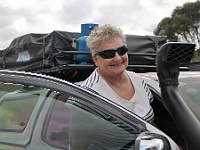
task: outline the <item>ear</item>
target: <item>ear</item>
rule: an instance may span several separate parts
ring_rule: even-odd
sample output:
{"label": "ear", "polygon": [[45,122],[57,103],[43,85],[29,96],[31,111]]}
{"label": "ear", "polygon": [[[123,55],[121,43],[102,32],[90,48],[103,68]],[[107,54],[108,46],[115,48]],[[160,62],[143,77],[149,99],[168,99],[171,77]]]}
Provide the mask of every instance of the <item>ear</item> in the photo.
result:
{"label": "ear", "polygon": [[98,66],[98,62],[97,58],[95,54],[91,54],[93,55],[91,56],[93,61],[96,66]]}

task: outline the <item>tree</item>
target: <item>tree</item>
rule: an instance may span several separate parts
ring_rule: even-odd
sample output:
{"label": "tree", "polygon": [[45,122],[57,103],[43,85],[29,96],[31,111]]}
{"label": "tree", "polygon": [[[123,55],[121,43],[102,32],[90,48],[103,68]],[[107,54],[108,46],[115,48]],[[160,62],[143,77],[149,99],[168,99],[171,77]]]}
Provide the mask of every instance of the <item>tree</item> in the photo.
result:
{"label": "tree", "polygon": [[157,28],[154,32],[155,35],[163,35],[168,36],[166,37],[172,41],[177,41],[178,39],[178,38],[174,33],[173,28],[171,26],[172,19],[168,17],[164,18],[158,25]]}
{"label": "tree", "polygon": [[163,35],[167,36],[168,40],[171,41],[180,41],[194,43],[198,44],[199,48],[200,46],[200,1],[198,0],[197,2],[189,3],[189,2],[184,4],[182,7],[177,7],[174,9],[172,14],[171,17],[166,17],[163,19],[161,21],[157,26],[158,27],[154,30],[154,34],[157,35]]}
{"label": "tree", "polygon": [[192,61],[195,62],[200,62],[200,49],[197,49],[194,53]]}

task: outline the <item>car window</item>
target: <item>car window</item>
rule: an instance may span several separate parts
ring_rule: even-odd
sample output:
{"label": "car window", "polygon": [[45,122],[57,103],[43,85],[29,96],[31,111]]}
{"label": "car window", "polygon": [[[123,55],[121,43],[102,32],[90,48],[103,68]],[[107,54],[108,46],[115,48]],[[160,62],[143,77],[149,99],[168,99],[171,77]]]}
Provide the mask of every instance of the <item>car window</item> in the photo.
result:
{"label": "car window", "polygon": [[51,105],[51,106],[48,111],[48,116],[47,114],[46,120],[43,127],[44,135],[44,136],[43,140],[47,142],[49,144],[54,146],[55,147],[63,148],[63,149],[68,147],[69,142],[68,139],[68,135],[70,114],[70,110],[66,108],[65,103],[66,102],[68,97],[62,94],[57,94],[54,98],[54,100]]}
{"label": "car window", "polygon": [[0,104],[0,131],[20,132],[22,132],[25,128],[27,124],[38,99],[39,95],[35,94],[25,93],[27,92],[21,92],[24,91],[24,87],[20,85],[8,84],[7,85],[5,84],[0,83],[1,90]]}
{"label": "car window", "polygon": [[16,84],[18,85],[15,84],[7,83],[8,84],[2,83],[0,81],[0,97],[1,97],[7,93],[10,92],[21,89],[24,87],[21,85]]}
{"label": "car window", "polygon": [[[23,84],[7,83],[0,82],[0,143],[7,143],[4,145],[5,144],[0,144],[0,149],[13,149],[18,146],[22,148],[27,145],[31,141],[33,133],[38,129],[34,128],[42,109],[43,105],[45,102],[49,94],[49,89],[32,86],[24,85]],[[9,147],[14,146],[13,148]]]}
{"label": "car window", "polygon": [[[1,104],[0,107],[0,130],[3,131],[22,132],[26,126],[28,122],[30,116],[37,101],[38,97],[37,95],[32,95],[28,94],[26,95],[17,96],[10,98],[12,97],[6,98],[2,98],[4,99]],[[22,106],[24,106],[23,110],[22,107]]]}
{"label": "car window", "polygon": [[43,140],[50,145],[57,148],[77,150],[82,149],[133,149],[135,140],[139,133],[137,129],[129,127],[115,118],[96,108],[83,102],[81,99],[76,97],[69,94],[70,95],[57,94],[59,95],[55,96],[51,106],[48,111],[48,115],[47,115],[43,129]]}

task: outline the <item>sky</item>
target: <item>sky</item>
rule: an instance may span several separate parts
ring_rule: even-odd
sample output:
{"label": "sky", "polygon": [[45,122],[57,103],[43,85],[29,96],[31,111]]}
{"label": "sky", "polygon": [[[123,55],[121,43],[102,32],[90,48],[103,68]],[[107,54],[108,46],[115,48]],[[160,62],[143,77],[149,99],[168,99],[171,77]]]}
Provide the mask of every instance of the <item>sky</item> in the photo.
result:
{"label": "sky", "polygon": [[81,24],[88,23],[95,23],[100,25],[107,24],[111,24],[117,26],[121,28],[125,34],[142,35],[153,35],[154,30],[162,19],[166,17],[170,17],[174,9],[179,6],[183,6],[187,2],[195,2],[198,0],[0,0],[0,50],[7,48],[13,39],[29,33],[50,33],[55,30],[60,31],[77,32],[81,32]]}

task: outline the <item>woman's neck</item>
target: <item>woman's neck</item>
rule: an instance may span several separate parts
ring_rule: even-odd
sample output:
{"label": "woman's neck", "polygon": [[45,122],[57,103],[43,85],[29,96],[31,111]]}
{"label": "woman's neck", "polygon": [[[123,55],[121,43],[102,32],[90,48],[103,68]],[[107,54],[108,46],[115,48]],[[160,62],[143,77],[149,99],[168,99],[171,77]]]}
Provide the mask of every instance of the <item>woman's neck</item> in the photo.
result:
{"label": "woman's neck", "polygon": [[103,74],[101,73],[97,70],[99,74],[109,85],[114,86],[119,86],[123,83],[126,83],[127,80],[129,80],[129,78],[125,71],[121,74],[119,75],[109,75]]}

